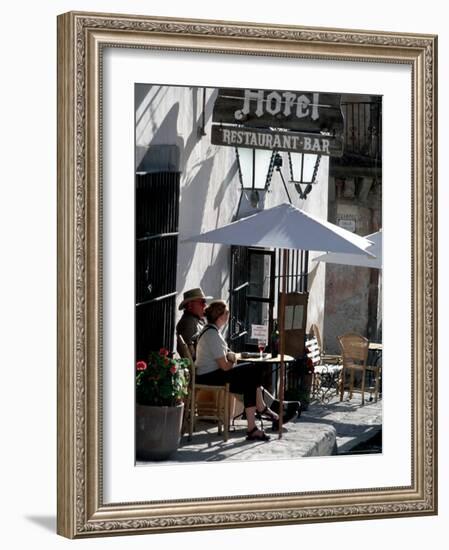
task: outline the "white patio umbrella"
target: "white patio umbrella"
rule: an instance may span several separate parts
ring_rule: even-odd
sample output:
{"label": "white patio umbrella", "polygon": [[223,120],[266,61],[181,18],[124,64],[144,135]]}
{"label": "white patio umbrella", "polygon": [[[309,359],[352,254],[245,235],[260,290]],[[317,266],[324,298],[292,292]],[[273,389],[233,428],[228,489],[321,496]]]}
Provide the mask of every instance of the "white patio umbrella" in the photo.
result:
{"label": "white patio umbrella", "polygon": [[374,255],[374,257],[365,255],[344,253],[330,252],[313,258],[313,261],[330,263],[334,263],[355,266],[368,267],[373,268],[382,269],[382,230],[368,235],[364,238],[374,243],[368,247],[367,251]]}
{"label": "white patio umbrella", "polygon": [[[243,246],[255,246],[280,248],[284,249],[284,269],[287,264],[288,250],[292,249],[313,250],[367,255],[372,256],[368,250],[372,242],[326,221],[311,215],[287,203],[279,205],[259,212],[216,229],[184,239],[183,242],[192,242],[215,243]],[[286,273],[284,273],[281,297],[281,315],[279,320],[280,336],[280,386],[279,390],[280,412],[283,409],[285,367],[284,362],[285,349],[284,326],[284,309],[286,289]],[[282,433],[282,413],[279,424],[279,438]]]}
{"label": "white patio umbrella", "polygon": [[283,203],[277,206],[261,211],[216,229],[209,231],[184,239],[183,242],[221,243],[230,245],[271,247],[287,249],[296,249],[346,253],[373,256],[369,251],[369,247],[373,244],[370,240],[350,232],[336,225],[305,212],[287,203]]}

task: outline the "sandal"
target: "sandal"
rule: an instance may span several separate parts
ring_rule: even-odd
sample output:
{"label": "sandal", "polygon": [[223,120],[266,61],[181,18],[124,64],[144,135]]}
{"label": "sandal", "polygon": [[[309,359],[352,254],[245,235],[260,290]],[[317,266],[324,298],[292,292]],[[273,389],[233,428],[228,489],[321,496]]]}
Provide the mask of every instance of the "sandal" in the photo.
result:
{"label": "sandal", "polygon": [[264,406],[266,407],[260,412],[256,410],[256,419],[260,420],[262,431],[263,429],[263,420],[268,420],[272,421],[273,425],[278,422],[278,415],[273,412],[268,406]]}
{"label": "sandal", "polygon": [[259,430],[256,425],[252,430],[250,430],[247,434],[246,440],[251,441],[266,441],[270,440],[270,436],[261,430],[260,429],[260,433],[257,433]]}

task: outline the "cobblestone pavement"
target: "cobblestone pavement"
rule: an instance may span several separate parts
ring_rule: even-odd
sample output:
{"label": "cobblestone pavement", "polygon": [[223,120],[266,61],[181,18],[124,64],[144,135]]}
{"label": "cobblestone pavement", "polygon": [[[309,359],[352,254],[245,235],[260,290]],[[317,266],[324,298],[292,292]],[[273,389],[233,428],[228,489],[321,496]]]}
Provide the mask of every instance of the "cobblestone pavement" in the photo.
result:
{"label": "cobblestone pavement", "polygon": [[382,402],[381,398],[377,403],[365,399],[365,404],[361,406],[361,396],[357,395],[351,400],[343,400],[341,403],[338,398],[333,398],[331,402],[324,406],[316,403],[311,405],[308,410],[303,413],[300,419],[319,424],[328,423],[334,427],[336,431],[336,441],[338,453],[347,453],[357,445],[366,441],[382,430]]}
{"label": "cobblestone pavement", "polygon": [[[300,418],[285,425],[281,440],[266,422],[264,428],[271,437],[269,442],[254,442],[246,441],[246,423],[238,420],[230,433],[229,440],[225,443],[213,424],[201,423],[189,443],[186,436],[182,438],[179,450],[166,462],[170,463],[208,461],[265,460],[288,459],[311,456],[326,456],[339,453],[348,453],[357,445],[369,439],[382,429],[382,399],[376,403],[367,401],[363,407],[359,396],[355,395],[351,401],[346,400],[341,402],[334,397],[329,404],[312,403],[307,411],[303,412]],[[147,462],[138,462],[139,465]]]}

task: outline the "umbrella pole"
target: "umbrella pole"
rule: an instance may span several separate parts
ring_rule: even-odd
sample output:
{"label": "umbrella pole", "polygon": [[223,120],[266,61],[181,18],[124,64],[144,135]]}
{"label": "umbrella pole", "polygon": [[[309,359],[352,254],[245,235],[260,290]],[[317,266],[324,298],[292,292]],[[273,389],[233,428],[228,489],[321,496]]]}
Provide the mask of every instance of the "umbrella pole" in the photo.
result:
{"label": "umbrella pole", "polygon": [[284,248],[283,253],[282,278],[282,287],[280,303],[279,330],[280,328],[280,374],[279,397],[279,432],[278,436],[280,440],[282,436],[283,404],[284,400],[285,374],[285,364],[284,360],[285,350],[285,312],[286,290],[287,267],[288,257],[288,250]]}

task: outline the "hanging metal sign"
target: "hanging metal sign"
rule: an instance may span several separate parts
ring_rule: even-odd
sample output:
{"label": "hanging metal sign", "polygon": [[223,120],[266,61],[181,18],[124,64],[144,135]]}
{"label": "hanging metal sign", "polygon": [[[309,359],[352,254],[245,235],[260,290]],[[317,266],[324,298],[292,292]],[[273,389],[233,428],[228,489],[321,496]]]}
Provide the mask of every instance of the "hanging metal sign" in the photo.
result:
{"label": "hanging metal sign", "polygon": [[290,132],[270,131],[233,126],[212,125],[211,144],[226,146],[255,148],[258,149],[264,149],[331,156],[342,156],[343,152],[343,139],[317,134],[305,134]]}
{"label": "hanging metal sign", "polygon": [[327,132],[337,135],[342,133],[344,122],[340,105],[341,95],[337,94],[314,92],[270,90],[238,89],[221,88],[213,108],[213,122],[224,124],[241,124],[247,126],[263,128],[282,128],[300,132],[311,133]]}
{"label": "hanging metal sign", "polygon": [[343,156],[343,133],[344,121],[340,105],[341,98],[340,94],[313,92],[270,90],[238,89],[221,88],[219,92],[213,108],[212,143],[218,145],[267,149],[334,156]]}

